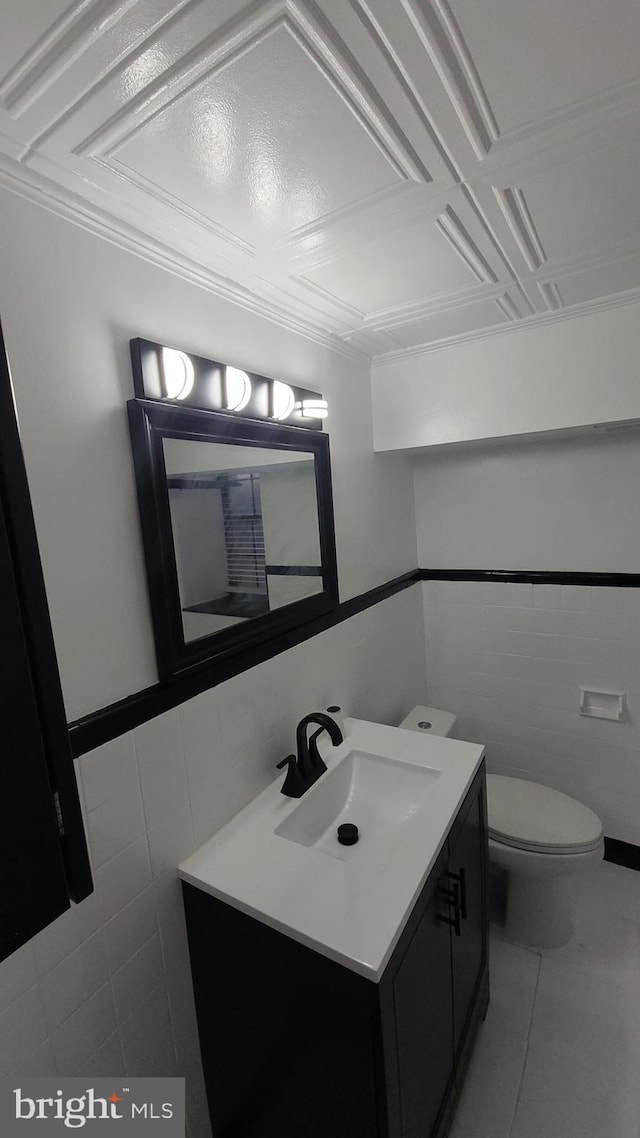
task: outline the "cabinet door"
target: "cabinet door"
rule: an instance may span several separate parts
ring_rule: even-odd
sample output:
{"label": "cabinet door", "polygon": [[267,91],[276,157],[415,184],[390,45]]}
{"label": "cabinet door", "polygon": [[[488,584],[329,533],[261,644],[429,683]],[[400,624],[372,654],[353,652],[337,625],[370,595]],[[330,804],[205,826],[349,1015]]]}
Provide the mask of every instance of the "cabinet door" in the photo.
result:
{"label": "cabinet door", "polygon": [[70,897],[79,901],[93,889],[43,579],[7,361],[0,328],[0,595],[3,613],[0,631],[0,714],[2,725],[3,813],[0,840],[0,961],[13,952],[68,908]]}
{"label": "cabinet door", "polygon": [[453,1076],[453,1054],[451,960],[449,926],[440,919],[441,909],[446,909],[439,892],[446,863],[446,850],[430,877],[431,885],[422,916],[394,978],[393,987],[399,1079],[401,1126],[402,1138],[428,1138],[435,1127]]}
{"label": "cabinet door", "polygon": [[458,892],[460,917],[458,928],[451,928],[453,995],[454,1049],[457,1057],[465,1035],[468,1019],[473,1007],[478,986],[482,978],[487,957],[486,908],[487,853],[485,783],[483,770],[452,830],[449,841],[450,852],[447,873],[448,886]]}

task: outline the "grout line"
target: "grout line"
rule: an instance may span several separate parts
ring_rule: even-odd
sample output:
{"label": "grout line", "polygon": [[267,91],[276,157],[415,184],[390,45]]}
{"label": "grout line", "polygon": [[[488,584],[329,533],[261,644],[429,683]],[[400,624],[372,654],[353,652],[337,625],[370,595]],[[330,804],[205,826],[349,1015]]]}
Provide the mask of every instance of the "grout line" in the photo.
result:
{"label": "grout line", "polygon": [[539,962],[529,1019],[524,1057],[511,1121],[509,1128],[508,1138],[516,1138],[513,1129],[519,1104],[529,1052],[530,1038],[536,1001],[540,979],[543,959],[541,953],[539,956]]}

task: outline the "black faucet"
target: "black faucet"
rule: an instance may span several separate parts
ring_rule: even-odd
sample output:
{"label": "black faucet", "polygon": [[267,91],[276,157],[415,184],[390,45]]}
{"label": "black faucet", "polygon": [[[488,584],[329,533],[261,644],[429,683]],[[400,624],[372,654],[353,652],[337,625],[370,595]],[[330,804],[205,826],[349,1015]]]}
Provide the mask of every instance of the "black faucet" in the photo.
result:
{"label": "black faucet", "polygon": [[[292,754],[277,764],[278,769],[288,765],[287,775],[280,792],[288,796],[299,798],[326,771],[327,767],[319,753],[317,741],[319,735],[326,729],[335,747],[343,743],[343,734],[337,723],[329,716],[321,712],[313,712],[302,718],[296,729],[297,756]],[[320,724],[319,728],[307,740],[307,726],[311,723]]]}

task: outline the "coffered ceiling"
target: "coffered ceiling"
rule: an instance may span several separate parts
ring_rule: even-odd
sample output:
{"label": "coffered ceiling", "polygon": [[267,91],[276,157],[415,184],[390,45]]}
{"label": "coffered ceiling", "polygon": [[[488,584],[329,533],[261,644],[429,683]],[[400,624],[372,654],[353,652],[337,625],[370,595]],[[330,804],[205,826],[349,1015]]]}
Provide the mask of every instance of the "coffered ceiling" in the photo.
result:
{"label": "coffered ceiling", "polygon": [[563,310],[618,303],[640,294],[640,5],[637,0],[338,0],[61,0],[0,0],[0,180],[252,308],[324,342],[373,355],[414,350],[563,314]]}

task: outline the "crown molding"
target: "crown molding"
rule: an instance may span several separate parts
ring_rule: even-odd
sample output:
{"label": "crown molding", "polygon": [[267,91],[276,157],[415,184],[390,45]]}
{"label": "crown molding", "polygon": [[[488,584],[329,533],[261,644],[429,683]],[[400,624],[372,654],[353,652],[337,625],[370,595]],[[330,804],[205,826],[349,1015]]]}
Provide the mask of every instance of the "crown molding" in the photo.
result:
{"label": "crown molding", "polygon": [[251,313],[349,359],[362,361],[368,358],[366,353],[348,344],[336,335],[324,331],[311,322],[296,316],[278,305],[253,294],[250,290],[219,276],[207,267],[150,236],[46,177],[0,153],[0,186],[34,203],[127,251]]}
{"label": "crown molding", "polygon": [[464,344],[479,342],[489,339],[497,339],[519,331],[524,331],[547,325],[559,323],[615,308],[631,306],[640,302],[640,287],[573,306],[520,319],[511,323],[462,334],[419,346],[381,354],[372,359],[372,370],[391,361],[399,361],[431,354]]}

